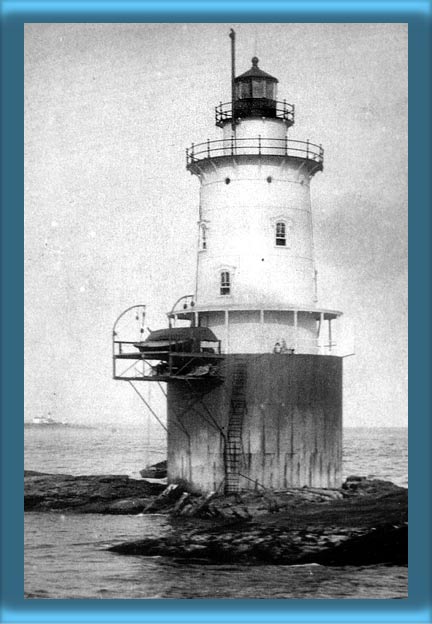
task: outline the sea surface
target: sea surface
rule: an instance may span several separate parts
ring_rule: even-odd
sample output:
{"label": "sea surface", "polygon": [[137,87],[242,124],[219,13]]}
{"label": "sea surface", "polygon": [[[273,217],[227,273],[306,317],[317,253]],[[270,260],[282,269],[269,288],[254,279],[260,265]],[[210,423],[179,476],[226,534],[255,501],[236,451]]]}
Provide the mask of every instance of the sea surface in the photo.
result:
{"label": "sea surface", "polygon": [[[381,598],[405,598],[407,594],[408,568],[399,566],[329,567],[319,565],[283,566],[205,565],[172,560],[161,557],[124,556],[109,552],[105,548],[123,541],[163,535],[170,529],[168,519],[163,515],[117,516],[27,512],[25,516],[25,598],[125,598]],[[104,474],[125,474],[139,479],[139,469],[165,458],[165,439],[162,431],[149,437],[145,427],[134,426],[106,427],[25,425],[25,468],[29,470],[77,475]],[[361,475],[390,480],[402,486],[408,487],[407,450],[407,430],[399,428],[353,428],[344,430],[344,476]]]}

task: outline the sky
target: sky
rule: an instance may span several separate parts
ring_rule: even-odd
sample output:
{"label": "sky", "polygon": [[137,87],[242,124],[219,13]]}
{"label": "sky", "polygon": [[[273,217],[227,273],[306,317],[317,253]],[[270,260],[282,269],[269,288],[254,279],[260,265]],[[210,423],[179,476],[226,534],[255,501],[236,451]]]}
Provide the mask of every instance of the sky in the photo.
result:
{"label": "sky", "polygon": [[[315,176],[311,185],[319,307],[342,310],[345,332],[352,337],[354,355],[344,359],[344,425],[349,426],[407,426],[407,26],[401,24],[26,24],[25,39],[25,420],[51,412],[55,418],[73,423],[133,425],[146,422],[145,408],[127,383],[111,379],[111,332],[116,317],[131,304],[147,304],[147,324],[153,328],[166,326],[166,313],[177,298],[194,290],[196,260],[199,183],[185,168],[185,147],[222,136],[214,124],[214,105],[230,100],[230,27],[237,31],[237,75],[249,69],[252,55],[259,56],[261,68],[279,79],[279,98],[295,104],[296,119],[289,138],[322,143],[325,151],[324,171]],[[152,388],[152,402],[163,415],[163,402]]]}

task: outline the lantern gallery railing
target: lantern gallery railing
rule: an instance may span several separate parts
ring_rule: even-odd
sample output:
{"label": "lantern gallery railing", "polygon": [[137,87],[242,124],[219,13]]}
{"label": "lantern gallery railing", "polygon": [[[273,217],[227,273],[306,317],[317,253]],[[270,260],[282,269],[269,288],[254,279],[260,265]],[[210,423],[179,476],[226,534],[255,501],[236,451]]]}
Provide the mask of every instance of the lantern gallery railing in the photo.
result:
{"label": "lantern gallery railing", "polygon": [[198,144],[193,144],[186,151],[186,155],[187,167],[191,167],[196,162],[215,157],[249,155],[289,156],[307,160],[317,163],[318,170],[322,170],[323,166],[324,151],[321,145],[317,145],[306,141],[302,141],[283,139],[266,138],[259,136],[258,137],[238,138],[234,136],[228,139],[216,140]]}
{"label": "lantern gallery railing", "polygon": [[[247,111],[250,115],[256,108],[257,116],[269,117],[284,120],[291,127],[294,123],[294,117],[295,109],[294,105],[286,103],[286,100],[282,101],[278,101],[262,99],[249,99],[245,100],[237,100],[234,105],[234,114],[236,119],[241,118]],[[215,117],[216,125],[221,127],[227,122],[232,120],[233,114],[233,102],[221,103],[215,107]]]}

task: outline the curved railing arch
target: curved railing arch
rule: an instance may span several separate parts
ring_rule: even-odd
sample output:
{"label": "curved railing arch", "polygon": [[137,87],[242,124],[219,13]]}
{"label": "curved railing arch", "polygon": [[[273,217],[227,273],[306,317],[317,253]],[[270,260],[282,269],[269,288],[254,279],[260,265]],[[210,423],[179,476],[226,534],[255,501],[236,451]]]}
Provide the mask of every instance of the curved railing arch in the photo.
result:
{"label": "curved railing arch", "polygon": [[[188,310],[192,309],[195,305],[195,295],[190,294],[188,295],[184,295],[179,298],[173,305],[168,315],[169,318],[173,316],[177,312],[184,310]],[[181,310],[177,307],[183,302]]]}
{"label": "curved railing arch", "polygon": [[122,311],[115,321],[113,325],[112,334],[112,355],[113,377],[116,378],[116,369],[115,365],[116,357],[118,354],[116,350],[116,344],[120,354],[122,348],[122,344],[128,344],[121,341],[116,340],[117,334],[117,328],[120,321],[127,313],[133,310],[138,309],[142,310],[143,320],[143,324],[145,318],[146,308],[146,304],[136,304],[129,307]]}
{"label": "curved railing arch", "polygon": [[116,330],[119,322],[128,312],[134,309],[142,309],[143,311],[144,317],[145,319],[146,305],[147,304],[136,304],[134,305],[129,307],[122,312],[116,319],[114,323],[112,333],[113,339],[115,338],[117,334]]}

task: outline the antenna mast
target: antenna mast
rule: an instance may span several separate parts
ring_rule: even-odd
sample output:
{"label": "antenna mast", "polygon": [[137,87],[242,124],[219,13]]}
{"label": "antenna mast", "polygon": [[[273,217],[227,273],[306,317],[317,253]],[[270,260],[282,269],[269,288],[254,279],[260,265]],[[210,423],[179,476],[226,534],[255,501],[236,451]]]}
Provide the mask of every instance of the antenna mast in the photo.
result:
{"label": "antenna mast", "polygon": [[229,35],[231,39],[231,91],[232,113],[232,131],[235,135],[235,116],[234,112],[235,90],[235,40],[236,34],[235,32],[231,27]]}

